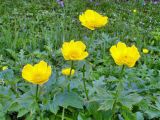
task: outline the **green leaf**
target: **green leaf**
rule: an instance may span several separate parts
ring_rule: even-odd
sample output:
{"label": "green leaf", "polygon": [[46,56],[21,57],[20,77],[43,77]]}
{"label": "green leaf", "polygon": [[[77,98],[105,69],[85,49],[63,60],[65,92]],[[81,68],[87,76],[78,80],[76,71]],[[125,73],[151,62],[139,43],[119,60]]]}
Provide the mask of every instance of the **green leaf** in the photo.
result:
{"label": "green leaf", "polygon": [[[18,112],[18,117],[20,117],[28,113],[29,112],[31,112],[31,114],[35,114],[35,113],[37,110],[38,108],[39,110],[38,106],[37,102],[36,102],[34,97],[31,92],[33,91],[29,91],[24,94],[20,96],[21,97],[17,99],[16,102],[17,103],[18,103],[19,106],[17,106]],[[15,105],[16,107],[16,103]],[[13,107],[14,108],[14,104]],[[11,107],[12,109],[12,106]]]}
{"label": "green leaf", "polygon": [[114,100],[115,99],[106,99],[106,101],[102,103],[101,104],[101,105],[98,110],[105,110],[106,111],[113,108]]}
{"label": "green leaf", "polygon": [[0,86],[0,103],[3,105],[2,108],[4,112],[7,112],[9,108],[13,103],[13,102],[16,98],[16,97],[11,90],[10,87],[6,87]]}
{"label": "green leaf", "polygon": [[89,104],[88,102],[87,109],[89,113],[89,115],[92,115],[95,120],[105,120],[107,117],[107,120],[110,120],[112,116],[111,110],[105,111],[99,110],[99,103],[95,102],[90,102]]}
{"label": "green leaf", "polygon": [[78,116],[78,120],[92,120],[92,119],[85,116],[85,114],[81,113],[79,113]]}
{"label": "green leaf", "polygon": [[11,56],[9,57],[11,57],[15,60],[19,59],[18,58],[17,53],[12,49],[6,49],[7,54]]}
{"label": "green leaf", "polygon": [[87,109],[90,114],[96,113],[98,111],[99,105],[97,102],[89,102],[87,105]]}
{"label": "green leaf", "polygon": [[18,111],[18,116],[16,117],[21,117],[28,113],[30,111],[26,109],[24,109],[23,108]]}
{"label": "green leaf", "polygon": [[27,107],[31,106],[36,103],[34,97],[29,95],[30,94],[26,93],[22,95],[21,98],[17,99],[17,102],[22,106],[25,108],[29,108]]}
{"label": "green leaf", "polygon": [[16,102],[15,102],[13,103],[12,103],[8,110],[9,111],[18,111],[22,106]]}
{"label": "green leaf", "polygon": [[127,107],[123,106],[122,105],[120,112],[123,116],[125,120],[136,120],[136,115],[130,111]]}
{"label": "green leaf", "polygon": [[33,115],[27,114],[25,120],[35,120],[35,116]]}
{"label": "green leaf", "polygon": [[107,94],[103,95],[105,96],[104,102],[102,102],[98,110],[105,110],[106,111],[113,108],[113,106],[115,99],[113,95],[111,94]]}
{"label": "green leaf", "polygon": [[3,120],[5,120],[5,113],[3,112],[3,108],[1,104],[0,105],[0,118]]}
{"label": "green leaf", "polygon": [[156,106],[160,112],[160,101],[156,101],[155,104],[156,102]]}
{"label": "green leaf", "polygon": [[145,99],[141,101],[138,105],[141,111],[142,111],[146,114],[149,119],[157,118],[160,117],[160,112],[157,101],[156,104],[156,106],[152,105],[151,106],[151,101],[149,99],[145,100]]}
{"label": "green leaf", "polygon": [[50,111],[55,114],[57,114],[58,110],[59,110],[59,106],[57,102],[53,100],[54,101],[49,102],[46,106],[46,109]]}
{"label": "green leaf", "polygon": [[121,97],[119,97],[119,102],[123,104],[123,105],[127,107],[131,110],[133,105],[134,105],[138,103],[142,100],[142,97],[135,93],[132,94],[119,96]]}
{"label": "green leaf", "polygon": [[100,111],[98,111],[99,105],[97,102],[90,102],[89,104],[88,102],[87,109],[89,111],[90,115],[93,115],[94,119],[98,120],[96,119],[101,120],[102,120],[103,116],[102,112]]}
{"label": "green leaf", "polygon": [[14,72],[10,69],[6,69],[8,70],[1,71],[0,74],[0,79],[7,80],[12,80],[14,77]]}
{"label": "green leaf", "polygon": [[69,106],[82,109],[83,107],[83,103],[82,98],[78,96],[78,94],[71,92],[63,92],[65,93],[60,93],[56,95],[53,101],[54,102],[55,102],[60,106],[67,108]]}
{"label": "green leaf", "polygon": [[144,112],[148,115],[149,119],[158,118],[160,117],[160,111],[153,108],[150,108]]}
{"label": "green leaf", "polygon": [[139,112],[136,112],[136,120],[144,120],[143,113]]}

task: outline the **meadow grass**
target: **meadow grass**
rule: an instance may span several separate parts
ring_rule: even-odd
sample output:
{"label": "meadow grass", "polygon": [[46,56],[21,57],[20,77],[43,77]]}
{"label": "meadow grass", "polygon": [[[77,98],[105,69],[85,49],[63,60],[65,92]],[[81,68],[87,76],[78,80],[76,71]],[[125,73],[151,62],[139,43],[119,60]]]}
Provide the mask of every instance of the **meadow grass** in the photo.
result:
{"label": "meadow grass", "polygon": [[[160,117],[159,89],[160,63],[159,56],[160,58],[160,15],[160,4],[154,4],[150,2],[138,1],[119,2],[102,0],[95,0],[92,2],[88,0],[64,0],[64,7],[62,7],[54,0],[0,0],[0,68],[6,66],[13,71],[8,71],[10,76],[8,79],[15,80],[7,82],[5,88],[0,87],[1,90],[9,91],[7,85],[10,86],[11,90],[10,94],[14,93],[14,98],[6,98],[12,101],[16,98],[25,98],[22,94],[29,90],[34,91],[34,87],[27,87],[30,85],[22,81],[21,72],[23,66],[28,63],[35,63],[41,60],[47,61],[53,67],[53,74],[51,78],[52,82],[49,82],[45,87],[49,92],[45,97],[49,97],[50,101],[41,98],[43,104],[42,108],[45,114],[41,114],[39,119],[50,120],[61,119],[62,107],[61,103],[57,102],[61,106],[59,110],[56,105],[50,102],[57,96],[57,100],[60,96],[58,91],[60,90],[64,91],[66,79],[61,74],[61,70],[62,68],[70,65],[70,63],[65,61],[62,56],[60,49],[64,41],[77,40],[83,41],[86,45],[89,56],[85,61],[75,63],[75,67],[78,72],[83,71],[82,66],[86,64],[87,87],[90,97],[95,103],[95,97],[93,93],[98,91],[101,95],[98,95],[100,102],[107,98],[104,96],[111,97],[115,90],[121,68],[115,64],[109,53],[109,48],[119,41],[122,41],[129,45],[135,44],[140,52],[141,56],[135,67],[131,69],[127,68],[123,73],[125,82],[121,91],[120,101],[121,100],[130,93],[136,93],[136,95],[132,94],[126,99],[133,99],[132,96],[136,97],[137,93],[143,98],[140,103],[136,103],[135,101],[120,103],[124,105],[119,108],[119,112],[116,119],[122,118],[126,120],[130,120],[137,117],[137,120],[150,119],[159,119]],[[110,111],[106,112],[108,109],[104,101],[100,107],[98,103],[89,104],[84,110],[74,109],[78,107],[74,105],[65,112],[66,120],[108,120]],[[92,31],[82,26],[79,20],[79,15],[87,9],[92,9],[106,16],[109,18],[109,22],[105,27]],[[13,109],[15,103],[10,111],[9,105],[4,108],[2,107],[1,103],[7,104],[11,104],[11,102],[5,103],[5,99],[0,102],[0,109],[6,110],[5,113],[4,118],[9,120],[18,115],[19,119],[24,119],[25,117],[29,120],[31,116],[27,116],[28,111],[17,110]],[[83,89],[81,81],[82,75],[77,73],[76,77],[72,77],[77,83],[73,81],[72,86],[74,91],[76,91],[79,95],[84,97]],[[146,47],[149,51],[149,54],[144,54],[141,50]],[[72,99],[73,95],[69,93],[64,93],[60,95],[66,97],[68,94]],[[60,81],[55,85],[53,80]],[[0,96],[4,97],[4,93],[0,92]],[[137,102],[141,98],[137,95]],[[131,106],[134,102],[138,105]],[[54,108],[49,108],[50,104]],[[12,76],[12,72],[14,72],[14,77]],[[103,94],[106,89],[107,93]],[[136,13],[132,11],[136,9]],[[0,73],[0,78],[3,77]],[[98,109],[102,112],[97,112]],[[110,102],[108,99],[106,103]],[[51,89],[55,86],[54,90]],[[113,91],[108,93],[108,91]]]}

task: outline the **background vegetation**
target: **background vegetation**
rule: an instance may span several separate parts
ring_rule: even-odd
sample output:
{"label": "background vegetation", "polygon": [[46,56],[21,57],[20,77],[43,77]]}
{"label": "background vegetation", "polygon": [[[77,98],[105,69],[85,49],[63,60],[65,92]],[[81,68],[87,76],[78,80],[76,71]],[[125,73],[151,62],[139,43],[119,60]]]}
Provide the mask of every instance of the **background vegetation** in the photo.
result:
{"label": "background vegetation", "polygon": [[[64,0],[64,7],[60,5],[54,0],[0,0],[0,68],[7,65],[9,69],[0,72],[0,119],[5,120],[29,120],[33,119],[50,120],[57,120],[61,119],[62,110],[65,108],[65,120],[111,120],[111,112],[115,98],[117,88],[119,92],[117,101],[115,119],[124,120],[139,120],[160,119],[160,69],[160,14],[160,3],[144,2],[143,0],[135,1],[125,1],[120,2],[101,0],[96,0],[92,1],[86,0]],[[71,84],[72,92],[68,92],[65,90],[68,80],[61,73],[61,69],[70,64],[64,60],[60,50],[63,42],[73,40],[81,40],[86,44],[89,57],[84,61],[75,63],[76,73],[72,78]],[[52,67],[52,76],[48,82],[48,83],[41,87],[40,96],[40,111],[42,112],[37,113],[37,106],[34,93],[35,89],[35,86],[24,81],[21,76],[21,71],[23,66],[28,63],[35,63],[41,60],[46,60]],[[130,69],[126,67],[123,73],[123,84],[119,85],[118,81],[120,74],[121,67],[116,65],[110,55],[109,50],[110,47],[119,41],[122,41],[129,45],[135,44],[141,53],[141,57],[135,67]],[[87,9],[92,9],[104,15],[108,16],[109,22],[107,26],[93,31],[89,30],[81,25],[78,18],[79,15]],[[83,65],[86,65],[86,72],[87,88],[90,100],[87,100],[85,97],[82,80]],[[142,53],[143,48],[149,49],[149,54]],[[136,9],[136,13],[132,11]]]}

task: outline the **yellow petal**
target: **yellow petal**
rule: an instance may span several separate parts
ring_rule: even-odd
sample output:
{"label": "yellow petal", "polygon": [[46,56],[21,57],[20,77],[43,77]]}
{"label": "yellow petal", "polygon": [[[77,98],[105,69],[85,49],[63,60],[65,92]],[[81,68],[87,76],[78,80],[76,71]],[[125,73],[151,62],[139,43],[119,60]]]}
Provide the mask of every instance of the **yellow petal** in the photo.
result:
{"label": "yellow petal", "polygon": [[28,64],[24,66],[22,70],[22,77],[26,80],[30,82],[32,81],[33,73],[33,66],[29,64]]}
{"label": "yellow petal", "polygon": [[115,45],[111,47],[110,50],[111,55],[114,59],[118,59],[120,55],[119,50],[118,48],[117,50],[117,47]]}
{"label": "yellow petal", "polygon": [[79,15],[79,19],[81,22],[85,22],[85,18],[83,14],[81,15]]}
{"label": "yellow petal", "polygon": [[83,42],[79,41],[74,42],[76,43],[77,47],[81,48],[81,49],[83,52],[86,48],[86,46]]}
{"label": "yellow petal", "polygon": [[82,25],[86,27],[91,30],[95,30],[96,29],[92,26],[82,23]]}
{"label": "yellow petal", "polygon": [[119,48],[124,49],[126,48],[126,44],[122,42],[118,42],[117,47],[117,48],[121,49]]}
{"label": "yellow petal", "polygon": [[47,63],[44,61],[40,61],[39,63],[34,65],[34,72],[37,73],[42,74],[46,72],[47,70]]}
{"label": "yellow petal", "polygon": [[150,51],[149,50],[145,48],[143,48],[143,53],[146,54]]}
{"label": "yellow petal", "polygon": [[83,52],[83,53],[80,59],[81,60],[85,59],[89,54],[87,53],[89,52]]}
{"label": "yellow petal", "polygon": [[62,74],[65,75],[69,76],[71,74],[72,76],[75,72],[75,71],[73,68],[71,71],[71,68],[66,68],[62,69]]}
{"label": "yellow petal", "polygon": [[46,73],[48,78],[51,76],[52,72],[51,66],[48,66]]}

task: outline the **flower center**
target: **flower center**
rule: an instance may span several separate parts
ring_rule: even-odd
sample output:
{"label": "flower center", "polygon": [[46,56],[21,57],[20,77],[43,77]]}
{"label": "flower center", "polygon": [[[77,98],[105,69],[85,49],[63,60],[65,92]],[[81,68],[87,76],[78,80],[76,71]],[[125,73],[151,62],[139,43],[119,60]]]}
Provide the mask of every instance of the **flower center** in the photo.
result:
{"label": "flower center", "polygon": [[34,75],[33,78],[35,81],[42,81],[43,79],[42,75],[38,73]]}
{"label": "flower center", "polygon": [[71,52],[70,57],[73,58],[78,58],[76,57],[80,56],[80,52],[78,50],[74,50],[72,51]]}

